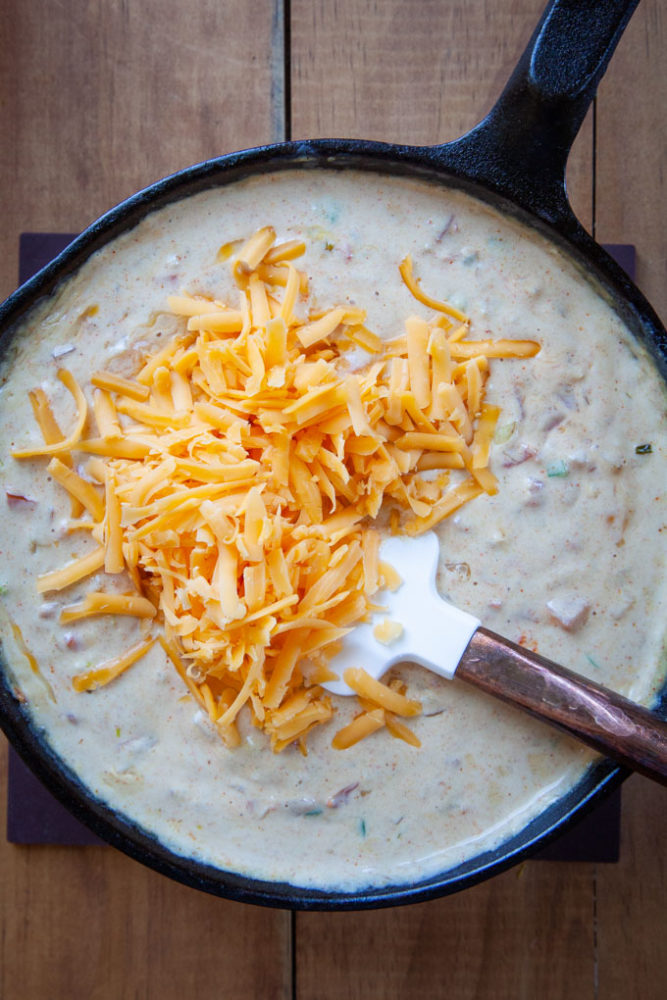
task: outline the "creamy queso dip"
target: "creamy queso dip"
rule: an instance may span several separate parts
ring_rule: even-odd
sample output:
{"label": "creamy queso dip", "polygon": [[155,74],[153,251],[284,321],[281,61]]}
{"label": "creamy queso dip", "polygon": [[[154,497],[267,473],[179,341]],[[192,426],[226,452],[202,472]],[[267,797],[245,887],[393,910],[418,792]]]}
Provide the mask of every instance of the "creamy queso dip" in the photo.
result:
{"label": "creamy queso dip", "polygon": [[[90,579],[44,599],[35,592],[35,577],[85,553],[90,538],[62,532],[70,503],[45,473],[47,458],[16,462],[8,452],[40,440],[26,393],[42,385],[64,429],[74,420],[72,402],[55,375],[64,363],[84,386],[99,367],[129,374],[174,331],[175,318],[164,315],[166,296],[184,291],[228,298],[232,293],[228,267],[215,263],[219,245],[271,223],[281,240],[302,237],[309,243],[304,267],[321,308],[350,301],[368,310],[367,327],[387,338],[401,334],[405,316],[422,311],[399,279],[398,262],[410,252],[424,287],[472,316],[472,337],[533,338],[543,347],[532,360],[494,361],[486,399],[503,407],[489,464],[501,481],[498,495],[478,497],[441,525],[440,591],[498,632],[649,705],[663,680],[664,576],[664,386],[648,357],[604,300],[557,250],[530,231],[460,192],[358,172],[282,172],[203,193],[158,211],[92,258],[26,321],[4,361],[0,393],[2,513],[0,535],[4,654],[33,719],[53,748],[99,798],[152,833],[176,853],[257,878],[344,891],[426,879],[500,844],[573,786],[594,757],[577,743],[455,681],[442,680],[413,665],[399,671],[425,709],[413,726],[423,745],[417,750],[382,731],[343,752],[331,749],[332,734],[356,711],[347,699],[337,699],[337,720],[311,734],[307,758],[291,748],[274,756],[261,732],[242,723],[243,746],[227,750],[190,697],[159,646],[115,682],[91,694],[76,694],[70,677],[128,647],[142,632],[134,620],[97,618],[59,626],[59,610],[91,589],[125,589],[122,578]],[[17,642],[11,622],[21,630],[25,646]],[[40,668],[31,670],[26,648]]]}

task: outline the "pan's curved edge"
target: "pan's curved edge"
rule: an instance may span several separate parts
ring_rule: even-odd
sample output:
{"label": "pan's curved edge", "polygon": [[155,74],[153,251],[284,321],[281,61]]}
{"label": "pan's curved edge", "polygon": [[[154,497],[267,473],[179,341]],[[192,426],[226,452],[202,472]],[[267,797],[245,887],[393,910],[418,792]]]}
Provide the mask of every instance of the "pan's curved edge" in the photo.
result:
{"label": "pan's curved edge", "polygon": [[423,882],[384,886],[351,892],[314,889],[283,883],[267,882],[211,866],[171,851],[138,825],[109,808],[88,789],[42,739],[29,714],[23,710],[7,678],[0,673],[0,705],[4,702],[0,726],[25,763],[59,801],[80,821],[111,846],[153,870],[191,888],[234,901],[273,908],[304,911],[344,911],[376,909],[424,902],[456,893],[493,877],[534,854],[575,824],[621,784],[630,773],[604,760],[593,763],[579,783],[521,831],[495,848]]}
{"label": "pan's curved edge", "polygon": [[[203,162],[153,184],[115,207],[90,225],[58,257],[17,290],[0,307],[3,342],[27,310],[34,307],[95,252],[116,236],[134,227],[151,212],[185,196],[265,172],[294,168],[360,169],[401,175],[453,185],[504,210],[541,233],[575,258],[590,277],[589,264],[594,263],[594,278],[612,299],[632,330],[647,343],[664,375],[667,371],[667,334],[651,306],[627,276],[573,218],[554,224],[509,201],[490,186],[469,178],[455,165],[443,163],[442,147],[414,147],[356,140],[325,139],[258,147]],[[264,883],[207,866],[169,852],[152,837],[99,802],[39,739],[38,731],[20,705],[7,677],[0,674],[0,705],[5,702],[0,724],[26,763],[68,809],[105,840],[138,861],[193,888],[235,900],[272,907],[305,910],[341,910],[368,909],[419,902],[459,891],[505,870],[552,841],[623,782],[629,773],[605,760],[591,766],[577,785],[513,838],[468,863],[425,882],[351,893],[310,890],[279,883]],[[663,689],[659,712],[667,709],[667,689]]]}
{"label": "pan's curved edge", "polygon": [[458,140],[445,146],[412,146],[352,139],[327,138],[289,142],[256,147],[202,162],[158,181],[123,201],[93,222],[53,260],[0,304],[0,329],[10,327],[41,298],[52,293],[59,283],[72,274],[87,258],[116,236],[131,229],[150,213],[180,198],[266,172],[290,169],[355,169],[385,172],[451,184],[478,198],[494,205],[558,244],[565,253],[576,256],[582,270],[590,276],[590,262],[595,263],[597,280],[611,289],[617,309],[622,301],[627,304],[624,319],[652,352],[663,375],[667,376],[667,336],[665,328],[648,301],[626,274],[586,231],[571,212],[553,218],[542,213],[540,205],[518,205],[489,180],[468,176],[464,161],[457,159]]}

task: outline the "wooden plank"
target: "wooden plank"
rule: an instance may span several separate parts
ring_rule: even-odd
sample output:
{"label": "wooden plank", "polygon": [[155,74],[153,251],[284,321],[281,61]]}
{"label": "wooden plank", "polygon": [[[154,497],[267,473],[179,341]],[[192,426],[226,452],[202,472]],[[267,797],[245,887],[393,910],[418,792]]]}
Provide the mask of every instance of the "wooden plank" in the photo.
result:
{"label": "wooden plank", "polygon": [[126,196],[161,177],[196,162],[236,149],[283,138],[282,26],[279,0],[259,0],[252,4],[223,4],[210,0],[185,5],[174,0],[145,0],[141,3],[116,3],[106,0],[40,3],[36,0],[6,0],[0,25],[0,93],[0,167],[3,225],[0,235],[0,297],[5,297],[16,285],[16,235],[19,230],[76,232]]}
{"label": "wooden plank", "polygon": [[96,1000],[169,1000],[183,997],[290,998],[290,915],[222,900],[172,882],[108,848],[20,847],[2,844],[2,906],[5,912],[0,963],[0,995],[5,1000],[37,1000],[69,997]]}
{"label": "wooden plank", "polygon": [[[664,205],[667,197],[667,181],[664,170],[666,155],[667,80],[663,64],[667,32],[667,13],[661,0],[645,0],[637,9],[598,92],[597,116],[596,234],[603,241],[633,241],[637,247],[637,281],[664,321],[667,317],[667,242]],[[667,823],[667,793],[644,779],[633,776],[624,787],[621,864],[612,868],[600,866],[596,876],[598,990],[604,1000],[624,1000],[628,997],[656,1000],[663,996],[667,972],[667,955],[664,946],[667,888],[667,849],[664,833]]]}
{"label": "wooden plank", "polygon": [[633,776],[624,784],[621,839],[622,849],[619,864],[613,867],[599,866],[596,875],[597,945],[596,961],[599,997],[605,1000],[625,1000],[636,997],[646,1000],[662,1000],[667,979],[667,953],[664,944],[666,922],[667,874],[667,851],[664,834],[667,827],[667,792],[639,776]]}
{"label": "wooden plank", "polygon": [[[462,1],[420,0],[419,4],[388,0],[376,5],[362,0],[291,0],[292,132],[294,138],[339,136],[429,145],[454,139],[474,126],[492,107],[527,42],[544,6],[543,0],[505,0],[492,4]],[[568,188],[575,213],[590,227],[592,196],[592,120],[588,118],[575,144],[568,170]]]}
{"label": "wooden plank", "polygon": [[[174,170],[230,150],[284,137],[281,0],[257,0],[251,4],[223,4],[210,0],[185,5],[173,0],[145,0],[137,4],[75,0],[6,0],[0,25],[0,180],[1,215],[0,296],[15,288],[20,230],[76,231],[131,192]],[[108,848],[18,847],[5,843],[6,743],[0,740],[0,996],[5,1000],[38,1000],[69,997],[103,1000],[228,996],[285,998],[291,995],[290,914],[231,903],[177,885]]]}
{"label": "wooden plank", "polygon": [[364,1000],[368,997],[443,998],[461,1000],[567,1000],[594,1000],[593,898],[593,865],[530,863],[455,896],[399,909],[345,914],[298,914],[297,919],[297,997],[324,1000]]}
{"label": "wooden plank", "polygon": [[667,187],[664,165],[667,159],[667,75],[664,70],[664,48],[667,41],[667,10],[661,0],[644,0],[635,12],[599,89],[597,103],[596,220],[596,238],[602,242],[634,241],[637,246],[637,281],[664,322],[667,321],[667,255],[665,202]]}
{"label": "wooden plank", "polygon": [[[298,914],[296,920],[297,997],[322,1000],[376,996],[476,998],[593,998],[594,988],[593,872],[590,865],[535,863],[454,897],[402,909],[344,914]],[[294,137],[334,135],[428,144],[453,138],[474,125],[487,112],[503,87],[541,12],[543,0],[505,1],[494,4],[427,1],[411,5],[394,0],[372,5],[361,0],[292,0],[292,125]],[[575,147],[568,177],[572,202],[585,225],[592,221],[592,127],[589,119]]]}
{"label": "wooden plank", "polygon": [[445,4],[435,0],[422,0],[418,5],[393,1],[372,5],[361,0],[336,0],[332,3],[292,0],[292,124],[294,136],[336,135],[413,143],[433,143],[451,140],[474,125],[489,110],[501,90],[511,68],[528,39],[542,5],[540,0],[487,5],[457,1]]}

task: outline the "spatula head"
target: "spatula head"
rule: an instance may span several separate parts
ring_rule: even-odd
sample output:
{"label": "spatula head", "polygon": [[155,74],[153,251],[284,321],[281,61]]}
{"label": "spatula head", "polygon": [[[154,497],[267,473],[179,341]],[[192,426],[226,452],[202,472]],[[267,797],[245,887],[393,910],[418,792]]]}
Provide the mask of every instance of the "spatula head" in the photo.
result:
{"label": "spatula head", "polygon": [[[342,679],[345,669],[353,667],[362,668],[377,680],[392,666],[403,661],[417,663],[451,680],[462,655],[479,623],[477,619],[443,600],[435,589],[439,554],[439,541],[432,531],[416,537],[402,536],[387,537],[382,543],[380,557],[397,571],[403,583],[394,592],[384,588],[373,600],[384,609],[373,615],[372,621],[357,626],[343,640],[343,649],[330,662],[330,667],[341,679],[325,683],[323,687],[335,694],[348,695],[355,693]],[[383,631],[400,633],[388,643],[377,638]],[[385,621],[391,623],[387,629],[382,629]]]}

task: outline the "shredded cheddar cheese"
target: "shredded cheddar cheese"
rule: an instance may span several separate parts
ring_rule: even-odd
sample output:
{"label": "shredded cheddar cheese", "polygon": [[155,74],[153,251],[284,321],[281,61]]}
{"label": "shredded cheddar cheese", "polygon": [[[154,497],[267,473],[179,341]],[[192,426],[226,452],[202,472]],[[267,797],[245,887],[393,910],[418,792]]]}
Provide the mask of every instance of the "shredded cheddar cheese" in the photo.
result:
{"label": "shredded cheddar cheese", "polygon": [[155,642],[156,638],[150,638],[140,642],[120,656],[115,657],[98,667],[74,676],[72,682],[75,689],[80,692],[95,690],[97,687],[105,685],[125,671],[146,654]]}
{"label": "shredded cheddar cheese", "polygon": [[[77,418],[69,435],[61,433],[43,389],[31,392],[31,403],[45,443],[14,452],[16,459],[50,457],[48,472],[72,497],[70,531],[87,530],[96,546],[72,562],[38,578],[38,591],[60,590],[95,573],[125,574],[132,594],[90,592],[82,601],[62,609],[61,623],[103,614],[132,615],[161,631],[72,681],[77,690],[88,691],[112,681],[148,652],[157,638],[189,691],[229,747],[241,742],[237,723],[242,712],[267,733],[276,753],[296,742],[304,753],[307,733],[332,718],[335,706],[320,685],[333,676],[327,665],[345,636],[357,623],[370,620],[378,591],[400,585],[396,572],[379,559],[381,534],[374,523],[383,511],[391,531],[416,535],[433,527],[465,503],[498,487],[488,463],[499,408],[484,402],[491,357],[526,358],[540,350],[533,341],[466,340],[471,321],[461,312],[423,292],[408,257],[399,265],[402,278],[418,302],[432,311],[405,319],[405,333],[388,341],[365,327],[365,311],[348,305],[307,312],[308,280],[294,263],[306,250],[301,240],[278,244],[271,226],[222,246],[217,260],[230,266],[238,288],[233,302],[182,293],[168,298],[168,308],[180,324],[179,333],[144,361],[133,380],[103,370],[91,374],[92,409],[71,372],[57,373],[76,403]],[[400,686],[373,681],[361,668],[345,672],[363,711],[334,737],[333,747],[346,748],[380,728],[416,746],[420,741],[401,720],[421,712]],[[400,624],[386,621],[375,629],[379,640],[390,644],[403,632]],[[352,371],[344,352],[354,345],[368,352],[368,364]],[[86,479],[74,471],[85,460]]]}
{"label": "shredded cheddar cheese", "polygon": [[389,619],[385,619],[374,627],[373,632],[375,639],[383,644],[388,645],[400,638],[403,634],[404,630],[401,623]]}

